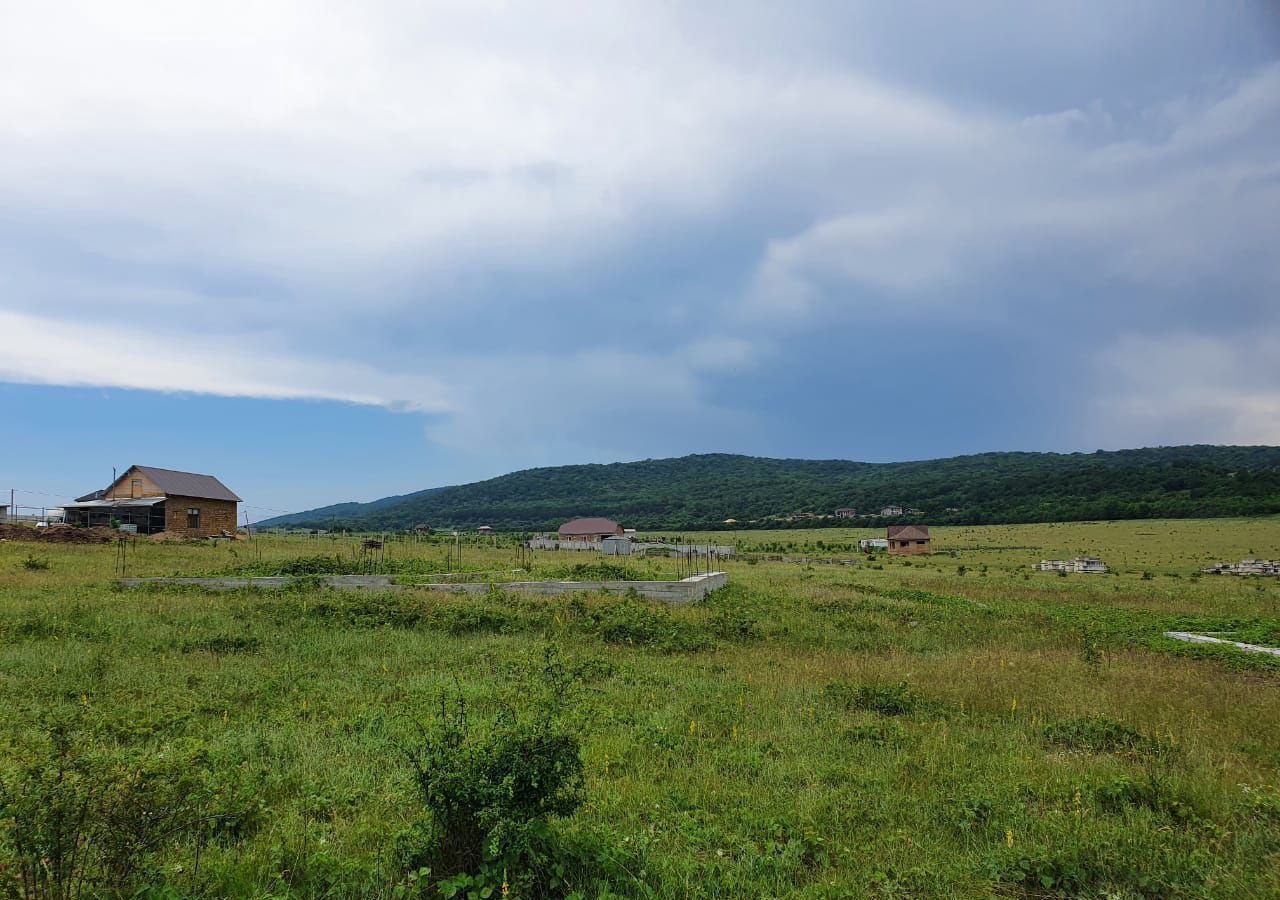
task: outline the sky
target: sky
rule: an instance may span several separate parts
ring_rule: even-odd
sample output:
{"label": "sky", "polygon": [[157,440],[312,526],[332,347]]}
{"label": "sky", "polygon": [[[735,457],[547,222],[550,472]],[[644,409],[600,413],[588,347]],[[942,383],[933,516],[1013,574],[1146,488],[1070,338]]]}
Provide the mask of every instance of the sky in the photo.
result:
{"label": "sky", "polygon": [[525,467],[721,452],[888,461],[996,450],[1072,451],[1189,443],[1280,444],[1280,8],[1269,0],[898,3],[598,0],[594,3],[461,1],[0,2],[0,423],[0,491],[40,507],[101,486],[132,463],[216,474],[244,498],[251,517],[482,479]]}

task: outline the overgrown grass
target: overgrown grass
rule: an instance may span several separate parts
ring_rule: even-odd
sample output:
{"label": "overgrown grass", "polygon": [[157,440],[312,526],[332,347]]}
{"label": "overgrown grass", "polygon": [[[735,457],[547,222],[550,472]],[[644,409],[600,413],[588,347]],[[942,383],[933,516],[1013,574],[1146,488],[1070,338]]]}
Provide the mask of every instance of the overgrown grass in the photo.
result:
{"label": "overgrown grass", "polygon": [[[1266,644],[1280,626],[1280,585],[1259,580],[1189,577],[1205,556],[1280,555],[1280,524],[1268,519],[1222,530],[1221,523],[1139,523],[939,530],[938,546],[960,551],[881,568],[729,563],[731,585],[692,607],[667,607],[614,593],[544,598],[509,594],[347,593],[305,584],[293,591],[113,590],[116,547],[41,547],[47,570],[23,567],[29,548],[0,543],[0,864],[7,878],[49,869],[53,836],[94,847],[75,870],[88,894],[215,897],[431,896],[453,885],[500,894],[503,865],[511,897],[571,891],[637,897],[1252,897],[1280,895],[1280,678],[1268,658],[1165,640],[1163,630],[1233,631],[1237,639]],[[478,812],[504,824],[493,854],[470,855],[462,873],[431,849],[433,811],[413,756],[453,733],[463,755],[441,755]],[[356,541],[275,540],[233,545],[138,545],[128,574],[174,574],[286,567],[314,557],[359,558]],[[511,546],[464,546],[464,571],[550,570],[571,578],[611,581],[618,570],[672,578],[667,560],[616,562],[558,552],[523,560]],[[515,756],[573,775],[567,735],[578,747],[580,802],[512,807],[493,786],[543,769],[514,769]],[[1028,561],[1088,551],[1120,563],[1121,575],[1059,577],[1028,571]],[[446,571],[445,544],[389,546],[386,556],[422,571]],[[544,720],[546,648],[553,645],[573,698]],[[441,695],[464,705],[473,729],[439,714]],[[52,829],[50,810],[86,810]],[[822,532],[831,547],[865,534]],[[761,538],[805,545],[803,531]],[[453,788],[430,781],[428,796],[451,797]]]}

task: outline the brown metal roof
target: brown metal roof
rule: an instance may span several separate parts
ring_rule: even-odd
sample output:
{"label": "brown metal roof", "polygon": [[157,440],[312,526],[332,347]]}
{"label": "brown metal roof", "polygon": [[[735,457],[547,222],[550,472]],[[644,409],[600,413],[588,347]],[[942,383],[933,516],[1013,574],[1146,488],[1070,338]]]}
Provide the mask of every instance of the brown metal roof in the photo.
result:
{"label": "brown metal roof", "polygon": [[191,473],[146,466],[133,466],[150,479],[167,495],[184,496],[197,498],[241,502],[240,498],[231,491],[214,476]]}
{"label": "brown metal roof", "polygon": [[621,530],[621,526],[615,521],[602,517],[588,517],[572,520],[562,525],[559,530],[560,535],[590,535],[615,534]]}
{"label": "brown metal roof", "polygon": [[893,540],[909,540],[930,539],[928,526],[902,525],[888,526],[887,531],[887,538]]}

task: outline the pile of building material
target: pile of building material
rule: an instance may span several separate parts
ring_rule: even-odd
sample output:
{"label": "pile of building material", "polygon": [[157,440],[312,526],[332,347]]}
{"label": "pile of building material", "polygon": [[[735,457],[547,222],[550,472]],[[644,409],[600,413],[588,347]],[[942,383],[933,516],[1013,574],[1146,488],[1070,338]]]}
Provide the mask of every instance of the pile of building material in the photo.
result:
{"label": "pile of building material", "polygon": [[98,527],[86,528],[57,525],[45,527],[30,527],[25,525],[3,524],[0,528],[0,540],[48,543],[66,543],[83,544],[108,543],[121,536],[118,531],[110,528]]}
{"label": "pile of building material", "polygon": [[1280,560],[1243,559],[1238,563],[1220,563],[1202,570],[1205,574],[1214,574],[1280,576]]}
{"label": "pile of building material", "polygon": [[1101,574],[1109,571],[1108,565],[1096,557],[1083,556],[1070,560],[1042,560],[1033,567],[1039,571],[1057,571],[1070,573]]}

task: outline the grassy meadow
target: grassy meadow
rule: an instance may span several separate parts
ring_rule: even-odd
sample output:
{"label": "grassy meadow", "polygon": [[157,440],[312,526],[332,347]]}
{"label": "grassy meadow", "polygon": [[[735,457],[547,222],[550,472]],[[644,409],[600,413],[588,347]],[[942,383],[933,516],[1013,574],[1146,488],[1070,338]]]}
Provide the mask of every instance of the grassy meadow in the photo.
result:
{"label": "grassy meadow", "polygon": [[[1280,647],[1280,580],[1199,576],[1201,566],[1247,556],[1280,557],[1280,518],[937,528],[931,557],[867,557],[859,567],[730,560],[730,585],[696,606],[669,608],[619,595],[465,597],[412,590],[364,595],[317,588],[213,593],[185,588],[118,589],[119,547],[0,542],[0,891],[22,896],[261,897],[527,896],[718,897],[1280,897],[1280,659],[1176,642],[1161,636],[1168,629],[1226,632]],[[420,837],[432,822],[420,749],[465,718],[473,744],[525,721],[574,737],[582,770],[573,811],[519,834],[542,850],[527,872],[500,866],[470,881],[423,862]],[[363,564],[352,538],[264,537],[233,545],[136,542],[123,557],[127,575],[314,572]],[[592,553],[521,552],[501,537],[470,540],[460,568],[486,573],[522,568],[544,577],[590,576],[602,561]],[[870,531],[826,529],[702,534],[754,554],[849,558]],[[442,540],[390,545],[385,566],[404,582],[460,567]],[[1111,575],[1060,575],[1029,570],[1036,560],[1097,554],[1116,569]],[[640,577],[675,577],[674,560],[619,562]],[[579,780],[573,764],[555,775]]]}

